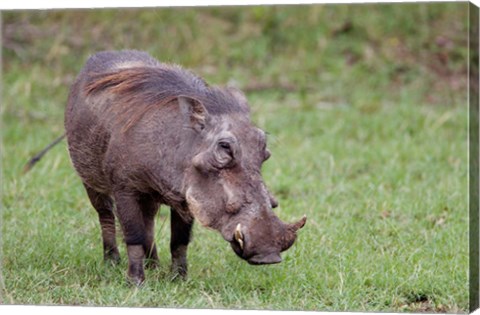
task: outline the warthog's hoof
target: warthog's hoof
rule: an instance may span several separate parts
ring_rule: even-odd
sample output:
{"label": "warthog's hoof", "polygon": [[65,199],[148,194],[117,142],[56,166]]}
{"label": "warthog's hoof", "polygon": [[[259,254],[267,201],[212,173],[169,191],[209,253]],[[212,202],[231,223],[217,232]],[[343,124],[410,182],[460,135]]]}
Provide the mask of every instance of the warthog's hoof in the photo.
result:
{"label": "warthog's hoof", "polygon": [[132,285],[139,287],[144,283],[145,277],[143,273],[143,270],[141,274],[135,274],[137,275],[130,274],[130,270],[127,276],[127,282]]}
{"label": "warthog's hoof", "polygon": [[182,280],[186,280],[187,278],[188,271],[187,267],[186,262],[184,263],[172,263],[171,269],[171,273],[172,275],[171,280],[174,281],[178,279]]}
{"label": "warthog's hoof", "polygon": [[113,250],[104,253],[104,260],[106,263],[110,263],[113,265],[118,265],[120,262],[120,256],[118,250]]}
{"label": "warthog's hoof", "polygon": [[155,258],[145,259],[145,267],[148,269],[155,269],[159,267],[159,260],[158,258],[154,259]]}

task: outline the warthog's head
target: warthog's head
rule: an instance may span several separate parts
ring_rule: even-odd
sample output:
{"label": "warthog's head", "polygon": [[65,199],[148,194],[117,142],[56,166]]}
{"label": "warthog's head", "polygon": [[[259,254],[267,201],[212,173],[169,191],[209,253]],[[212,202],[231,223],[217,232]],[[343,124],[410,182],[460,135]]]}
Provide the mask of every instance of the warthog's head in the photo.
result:
{"label": "warthog's head", "polygon": [[279,204],[268,190],[261,176],[261,166],[271,156],[267,148],[265,132],[253,126],[250,120],[248,106],[244,97],[239,91],[229,90],[227,99],[243,110],[224,114],[212,114],[199,102],[180,98],[179,102],[182,108],[193,109],[192,118],[197,121],[198,139],[195,143],[195,151],[184,184],[188,206],[195,218],[204,226],[212,228],[220,232],[225,240],[228,241],[236,254],[252,264],[266,264],[279,263],[281,259],[280,253],[288,249],[295,241],[297,231],[304,226],[306,220],[305,216],[296,223],[288,224],[281,221],[272,210]]}

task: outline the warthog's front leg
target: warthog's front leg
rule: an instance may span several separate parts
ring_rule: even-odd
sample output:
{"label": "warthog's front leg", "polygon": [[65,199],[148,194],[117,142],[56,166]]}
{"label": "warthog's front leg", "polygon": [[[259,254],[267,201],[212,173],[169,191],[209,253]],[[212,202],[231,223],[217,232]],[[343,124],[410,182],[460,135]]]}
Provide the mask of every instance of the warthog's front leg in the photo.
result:
{"label": "warthog's front leg", "polygon": [[142,211],[145,228],[145,234],[146,238],[144,244],[144,249],[146,257],[146,267],[152,269],[157,267],[159,263],[159,260],[156,247],[154,238],[155,234],[154,225],[155,227],[155,216],[159,209],[159,205],[151,196],[147,195],[142,195],[140,200],[140,204]]}
{"label": "warthog's front leg", "polygon": [[171,208],[171,237],[170,246],[172,261],[172,271],[174,278],[179,276],[185,279],[187,275],[188,270],[187,261],[187,248],[190,240],[191,234],[191,230],[193,225],[193,221],[187,222],[182,218],[174,208]]}
{"label": "warthog's front leg", "polygon": [[114,197],[117,209],[118,218],[122,228],[125,241],[127,246],[128,262],[128,280],[137,285],[142,284],[145,278],[143,264],[145,256],[145,251],[147,238],[143,214],[141,204],[141,197],[138,193],[129,191],[114,191]]}

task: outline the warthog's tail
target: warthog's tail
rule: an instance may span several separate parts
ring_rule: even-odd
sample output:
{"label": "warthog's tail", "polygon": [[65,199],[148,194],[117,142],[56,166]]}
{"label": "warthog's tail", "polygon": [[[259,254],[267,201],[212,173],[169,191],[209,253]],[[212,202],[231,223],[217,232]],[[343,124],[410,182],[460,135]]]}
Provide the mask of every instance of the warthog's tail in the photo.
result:
{"label": "warthog's tail", "polygon": [[29,160],[29,161],[25,166],[23,170],[24,174],[28,172],[47,152],[53,147],[65,138],[66,134],[63,134],[63,135],[59,137],[42,150]]}

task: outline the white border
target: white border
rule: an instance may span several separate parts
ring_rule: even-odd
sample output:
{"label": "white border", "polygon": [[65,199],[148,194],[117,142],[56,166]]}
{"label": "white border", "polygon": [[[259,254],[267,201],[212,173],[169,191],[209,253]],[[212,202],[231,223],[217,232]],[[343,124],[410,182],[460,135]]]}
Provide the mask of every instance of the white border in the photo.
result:
{"label": "white border", "polygon": [[[80,2],[71,0],[39,0],[35,1],[31,0],[8,0],[0,2],[0,10],[49,9],[94,8],[116,7],[120,8],[133,7],[205,6],[217,5],[251,5],[296,4],[335,3],[340,4],[353,3],[388,3],[411,2],[420,2],[416,0],[408,0],[404,1],[398,0],[365,1],[357,0],[311,1],[259,0],[255,1],[249,0],[233,0],[227,1],[223,0],[200,0],[196,1],[186,0],[165,1],[145,0],[137,0],[133,2],[130,0],[84,0]],[[110,307],[61,306],[4,305],[0,305],[0,314],[17,314],[62,315],[66,314],[71,315],[84,314],[87,312],[94,314],[131,315],[133,311],[136,314],[180,314],[203,315],[212,314],[249,315],[263,315],[267,314],[286,315],[291,315],[307,312],[277,311],[239,310],[190,309],[144,308]],[[374,313],[348,312],[335,312],[332,314],[347,315],[368,315]],[[313,312],[314,314],[331,315],[331,312]],[[478,7],[480,7],[480,0],[470,0]],[[453,2],[450,0],[436,0],[431,2]],[[471,314],[480,315],[480,308]],[[384,315],[392,315],[398,313],[378,313]],[[421,315],[421,313],[407,313],[410,314],[416,314]],[[464,1],[452,0],[460,2],[466,2]]]}
{"label": "white border", "polygon": [[[388,3],[411,2],[423,2],[416,0],[382,0],[378,1],[372,0],[326,0],[322,1],[308,0],[243,0],[200,0],[196,1],[186,0],[164,1],[158,0],[138,0],[134,1],[128,0],[85,0],[81,1],[65,0],[39,0],[35,1],[31,0],[6,0],[0,2],[0,10],[23,9],[51,9],[74,8],[92,8],[119,7],[123,8],[128,7],[152,7],[185,6],[238,5],[257,5],[261,4],[265,5],[298,4],[333,3],[341,4],[352,3]],[[466,2],[458,0],[436,0],[431,2]],[[470,1],[480,7],[480,0]]]}
{"label": "white border", "polygon": [[[51,315],[82,315],[87,313],[91,314],[112,315],[132,315],[132,312],[141,315],[162,315],[166,314],[185,315],[218,315],[222,314],[235,315],[297,315],[303,313],[311,313],[321,315],[370,315],[375,313],[345,312],[309,312],[279,311],[240,310],[227,310],[205,309],[178,309],[156,308],[139,308],[117,307],[95,307],[73,306],[6,306],[0,305],[0,310],[2,314],[10,315],[11,314],[28,314]],[[407,315],[425,315],[425,313],[404,313]],[[399,313],[377,313],[383,315],[394,315]],[[471,314],[480,315],[480,310]]]}

